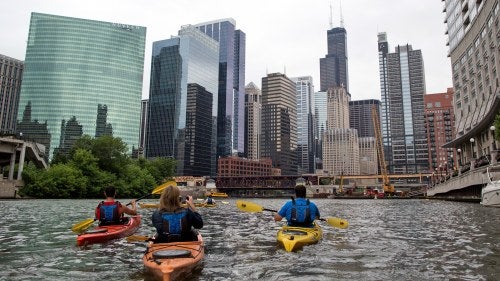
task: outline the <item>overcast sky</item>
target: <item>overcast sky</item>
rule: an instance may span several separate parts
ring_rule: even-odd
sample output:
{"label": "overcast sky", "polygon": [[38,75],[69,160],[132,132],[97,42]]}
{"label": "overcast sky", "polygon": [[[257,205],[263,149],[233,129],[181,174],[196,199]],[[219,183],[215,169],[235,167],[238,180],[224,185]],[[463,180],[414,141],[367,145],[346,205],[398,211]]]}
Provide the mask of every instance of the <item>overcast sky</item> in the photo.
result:
{"label": "overcast sky", "polygon": [[268,73],[278,72],[285,73],[288,77],[313,76],[315,91],[319,91],[319,59],[327,54],[327,31],[330,27],[331,5],[333,27],[340,26],[340,4],[347,34],[349,85],[353,100],[380,98],[377,40],[377,32],[386,32],[391,53],[397,45],[411,44],[413,48],[422,50],[424,62],[427,93],[445,92],[452,85],[450,60],[447,53],[443,8],[444,4],[439,0],[343,0],[290,0],[133,0],[108,1],[104,0],[17,0],[8,5],[4,4],[0,10],[0,54],[24,61],[31,12],[35,12],[143,26],[147,27],[143,92],[143,98],[148,98],[152,42],[169,38],[177,33],[182,25],[195,24],[218,19],[233,18],[236,22],[236,28],[246,33],[246,84],[253,82],[260,87],[262,78]]}

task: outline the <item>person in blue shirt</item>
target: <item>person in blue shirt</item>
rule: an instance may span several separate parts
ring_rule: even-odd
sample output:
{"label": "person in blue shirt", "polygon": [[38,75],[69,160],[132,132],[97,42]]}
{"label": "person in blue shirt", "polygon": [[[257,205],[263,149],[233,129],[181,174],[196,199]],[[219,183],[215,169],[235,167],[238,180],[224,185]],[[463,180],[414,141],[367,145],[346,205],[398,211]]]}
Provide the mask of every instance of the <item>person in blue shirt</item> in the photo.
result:
{"label": "person in blue shirt", "polygon": [[295,200],[292,196],[292,200],[285,203],[279,211],[274,216],[274,221],[280,221],[285,217],[289,226],[309,227],[313,227],[313,223],[315,219],[320,219],[320,214],[319,210],[315,204],[306,199],[306,189],[304,185],[297,185],[295,188],[295,193],[296,197]]}

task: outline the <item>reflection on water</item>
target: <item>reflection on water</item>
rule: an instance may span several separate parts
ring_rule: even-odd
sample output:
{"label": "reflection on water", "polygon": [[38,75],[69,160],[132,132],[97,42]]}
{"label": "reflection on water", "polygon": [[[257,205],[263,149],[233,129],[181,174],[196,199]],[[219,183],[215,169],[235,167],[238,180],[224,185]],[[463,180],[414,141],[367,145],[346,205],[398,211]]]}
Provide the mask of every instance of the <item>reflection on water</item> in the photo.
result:
{"label": "reflection on water", "polygon": [[[349,229],[337,229],[323,223],[324,238],[320,243],[308,246],[298,253],[288,253],[277,246],[275,234],[282,223],[274,223],[270,212],[248,213],[239,211],[235,206],[235,199],[227,199],[231,204],[220,204],[215,208],[200,208],[206,225],[201,231],[206,244],[206,255],[202,267],[191,276],[191,280],[415,280],[496,280],[500,274],[500,208],[485,208],[477,204],[422,200],[345,200],[321,199],[315,200],[324,217],[335,216],[349,220]],[[76,248],[76,235],[69,230],[72,224],[93,216],[93,209],[97,204],[97,200],[0,200],[0,215],[3,221],[0,225],[0,280],[150,280],[143,269],[141,257],[146,247],[143,242],[129,243],[122,239],[84,249]],[[150,220],[153,209],[138,209],[143,216],[143,223],[137,234],[151,235],[155,232]],[[273,209],[279,208],[284,201],[276,199],[246,199]]]}

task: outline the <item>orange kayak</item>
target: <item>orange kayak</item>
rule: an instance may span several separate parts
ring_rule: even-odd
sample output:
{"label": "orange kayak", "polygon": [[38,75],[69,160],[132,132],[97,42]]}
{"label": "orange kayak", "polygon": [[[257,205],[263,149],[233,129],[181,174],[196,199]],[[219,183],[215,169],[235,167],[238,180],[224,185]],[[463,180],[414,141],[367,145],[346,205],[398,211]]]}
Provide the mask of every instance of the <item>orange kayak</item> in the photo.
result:
{"label": "orange kayak", "polygon": [[129,236],[135,233],[139,227],[141,220],[140,215],[129,217],[127,223],[117,225],[113,225],[99,226],[92,229],[84,232],[78,235],[77,240],[77,246],[83,246],[98,243],[103,243],[113,239],[123,238],[124,237]]}
{"label": "orange kayak", "polygon": [[202,237],[199,233],[197,241],[161,243],[155,243],[149,241],[146,252],[143,257],[143,261],[145,268],[155,276],[159,280],[165,281],[176,280],[183,278],[191,273],[191,271],[199,265],[203,259],[204,255],[204,245]]}

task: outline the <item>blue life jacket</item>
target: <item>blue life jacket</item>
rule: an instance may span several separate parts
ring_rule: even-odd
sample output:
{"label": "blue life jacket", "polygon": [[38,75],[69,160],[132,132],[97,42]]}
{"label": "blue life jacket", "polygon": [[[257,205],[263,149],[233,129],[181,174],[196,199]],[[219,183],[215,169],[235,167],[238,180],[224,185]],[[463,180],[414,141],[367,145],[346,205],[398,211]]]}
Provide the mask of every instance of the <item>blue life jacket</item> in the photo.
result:
{"label": "blue life jacket", "polygon": [[153,223],[159,235],[158,239],[166,242],[173,241],[180,241],[183,234],[189,233],[190,229],[187,223],[187,209],[183,208],[173,212],[164,212],[160,213],[161,217],[161,222],[157,220],[153,220]]}
{"label": "blue life jacket", "polygon": [[296,226],[305,226],[307,227],[312,226],[311,214],[310,207],[310,203],[309,199],[306,200],[306,204],[304,205],[301,201],[299,205],[297,203],[293,197],[292,198],[291,219],[291,225]]}
{"label": "blue life jacket", "polygon": [[104,224],[111,224],[120,223],[121,218],[119,213],[119,209],[120,203],[117,201],[111,203],[113,204],[106,204],[109,202],[105,202],[103,201],[98,205],[99,211],[99,220],[101,225]]}

